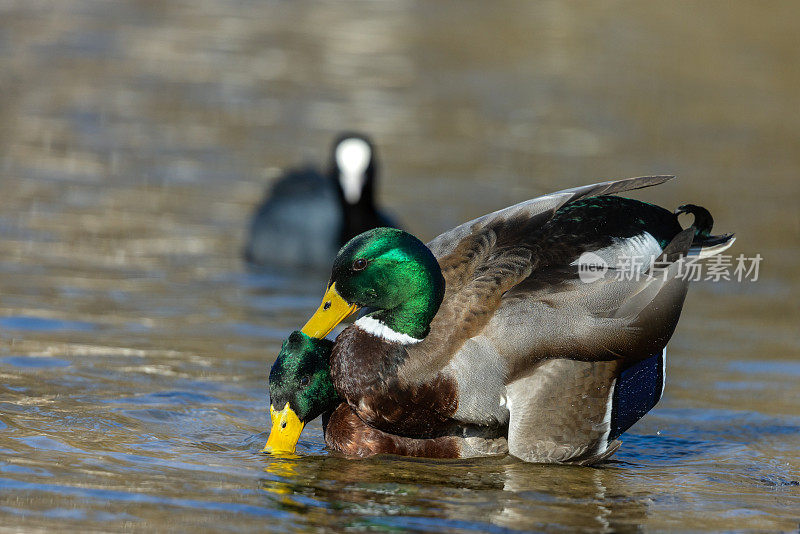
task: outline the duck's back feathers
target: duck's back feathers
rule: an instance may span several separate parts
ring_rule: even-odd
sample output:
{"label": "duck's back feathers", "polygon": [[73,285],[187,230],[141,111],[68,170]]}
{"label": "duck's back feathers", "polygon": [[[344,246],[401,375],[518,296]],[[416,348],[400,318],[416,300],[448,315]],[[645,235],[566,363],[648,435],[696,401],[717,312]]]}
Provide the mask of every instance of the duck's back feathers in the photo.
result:
{"label": "duck's back feathers", "polygon": [[[693,229],[678,232],[657,261],[665,269],[657,272],[648,267],[653,258],[644,259],[638,271],[617,270],[610,268],[602,278],[589,281],[582,279],[577,271],[560,268],[537,272],[507,293],[484,333],[491,338],[509,365],[510,377],[523,375],[540,360],[555,356],[591,361],[618,359],[628,364],[651,354],[669,339],[677,322],[688,282],[678,277],[680,265],[676,262],[690,247]],[[523,321],[513,319],[525,317]]]}
{"label": "duck's back feathers", "polygon": [[[658,185],[674,178],[674,176],[663,175],[632,178],[605,182],[568,189],[539,197],[496,211],[460,225],[440,235],[427,244],[437,258],[443,258],[452,252],[457,245],[480,229],[502,224],[506,221],[522,221],[535,218],[542,222],[548,220],[550,216],[537,217],[538,215],[548,213],[552,216],[561,206],[582,198],[603,195],[610,195],[626,191]],[[517,229],[518,234],[524,235],[525,230],[507,222],[504,224],[510,229]],[[509,234],[509,240],[514,238]]]}
{"label": "duck's back feathers", "polygon": [[[636,233],[628,227],[618,236],[613,233],[621,223],[609,223],[622,217],[626,221],[642,220],[642,229],[656,217],[651,212],[674,223],[673,232],[681,230],[674,215],[663,209],[636,201],[614,197],[591,197],[656,185],[669,180],[672,176],[651,176],[602,183],[570,189],[530,200],[473,220],[439,236],[427,244],[439,261],[446,284],[444,300],[431,325],[431,332],[423,342],[409,350],[425,357],[410,357],[406,366],[399,371],[408,380],[413,381],[414,376],[423,376],[447,363],[466,340],[478,334],[497,313],[504,295],[534,275],[536,284],[547,278],[551,286],[562,276],[569,280],[576,277],[578,271],[569,264],[585,250],[592,247],[598,249]],[[633,218],[629,204],[648,206]],[[584,197],[593,202],[579,204]]]}

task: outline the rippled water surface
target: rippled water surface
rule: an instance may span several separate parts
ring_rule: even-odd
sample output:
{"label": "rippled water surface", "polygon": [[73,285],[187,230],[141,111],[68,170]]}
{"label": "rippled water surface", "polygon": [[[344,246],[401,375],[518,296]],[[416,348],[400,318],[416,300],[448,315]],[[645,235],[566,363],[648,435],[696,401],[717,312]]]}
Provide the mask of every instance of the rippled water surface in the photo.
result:
{"label": "rippled water surface", "polygon": [[[733,529],[796,530],[800,519],[800,272],[800,180],[800,39],[795,2],[751,3],[262,2],[243,0],[184,2],[25,1],[0,4],[0,529],[157,530],[448,529],[455,531]],[[506,457],[478,461],[346,460],[326,453],[318,421],[305,432],[295,459],[274,459],[258,454],[267,436],[266,375],[283,336],[303,322],[319,301],[324,275],[249,273],[240,260],[247,217],[279,167],[323,159],[334,133],[347,127],[374,135],[385,170],[379,196],[413,231],[426,239],[466,219],[545,192],[608,178],[657,173],[679,174],[679,181],[637,195],[671,209],[684,202],[702,203],[714,213],[719,231],[736,231],[735,253],[764,256],[758,282],[695,283],[670,348],[665,398],[627,434],[615,460],[599,468],[527,465]]]}

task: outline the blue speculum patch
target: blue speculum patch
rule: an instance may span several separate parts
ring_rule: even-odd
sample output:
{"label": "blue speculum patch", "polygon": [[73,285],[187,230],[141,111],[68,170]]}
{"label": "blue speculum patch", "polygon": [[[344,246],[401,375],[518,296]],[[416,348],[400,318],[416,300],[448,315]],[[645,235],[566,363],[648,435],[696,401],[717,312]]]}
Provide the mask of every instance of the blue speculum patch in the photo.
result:
{"label": "blue speculum patch", "polygon": [[613,399],[611,429],[609,440],[616,439],[649,411],[659,401],[663,391],[664,361],[662,351],[630,367],[622,372],[615,388]]}

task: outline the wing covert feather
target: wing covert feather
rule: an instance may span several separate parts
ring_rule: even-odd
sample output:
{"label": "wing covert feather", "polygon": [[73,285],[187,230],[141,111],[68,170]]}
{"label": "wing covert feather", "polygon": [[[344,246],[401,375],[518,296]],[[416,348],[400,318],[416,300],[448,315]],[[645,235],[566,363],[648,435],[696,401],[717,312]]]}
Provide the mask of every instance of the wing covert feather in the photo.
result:
{"label": "wing covert feather", "polygon": [[430,333],[425,340],[409,349],[409,357],[398,374],[408,381],[445,366],[465,341],[481,332],[495,315],[502,304],[504,294],[528,278],[537,266],[536,243],[537,232],[564,204],[584,197],[608,194],[657,185],[673,178],[672,176],[649,176],[599,183],[570,189],[538,197],[475,219],[440,235],[428,244],[440,264],[446,285],[445,295],[441,306],[431,325]]}

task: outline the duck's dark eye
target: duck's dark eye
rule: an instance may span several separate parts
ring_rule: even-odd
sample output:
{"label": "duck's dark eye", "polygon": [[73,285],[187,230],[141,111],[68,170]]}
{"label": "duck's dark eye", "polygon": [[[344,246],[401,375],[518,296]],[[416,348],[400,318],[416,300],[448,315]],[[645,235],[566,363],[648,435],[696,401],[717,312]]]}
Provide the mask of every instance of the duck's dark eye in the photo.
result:
{"label": "duck's dark eye", "polygon": [[352,267],[353,271],[360,271],[366,268],[367,264],[367,260],[362,258],[361,258],[354,260]]}
{"label": "duck's dark eye", "polygon": [[326,311],[329,309],[330,309],[332,303],[330,302],[332,301],[328,301],[324,303],[323,310]]}
{"label": "duck's dark eye", "polygon": [[307,387],[310,381],[310,380],[308,376],[303,376],[300,381],[300,385],[303,387]]}

